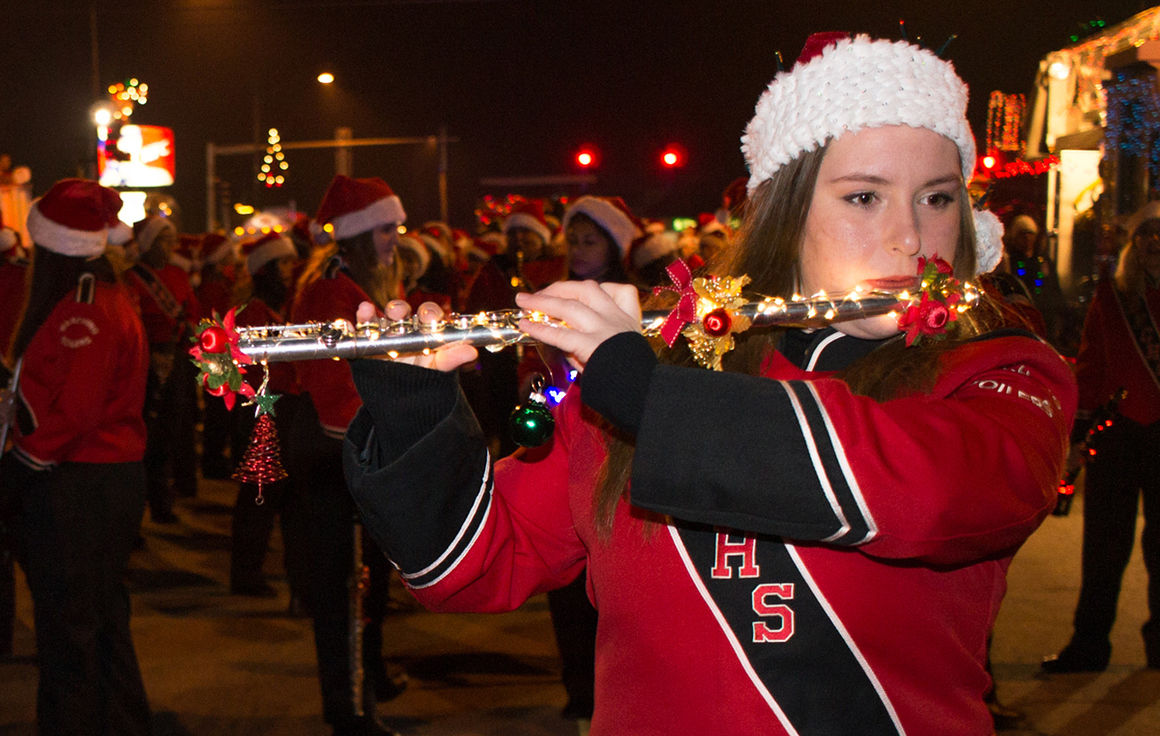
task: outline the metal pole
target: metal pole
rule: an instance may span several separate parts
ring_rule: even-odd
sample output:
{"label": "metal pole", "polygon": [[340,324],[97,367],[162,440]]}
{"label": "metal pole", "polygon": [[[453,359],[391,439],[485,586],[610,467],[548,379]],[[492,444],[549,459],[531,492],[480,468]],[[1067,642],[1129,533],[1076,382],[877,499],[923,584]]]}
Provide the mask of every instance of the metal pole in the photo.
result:
{"label": "metal pole", "polygon": [[207,141],[206,148],[206,232],[214,232],[216,228],[216,222],[215,213],[217,205],[216,198],[216,161],[215,144]]}
{"label": "metal pole", "polygon": [[338,145],[335,150],[335,173],[350,177],[351,175],[351,165],[352,159],[351,152],[346,144],[353,138],[351,127],[339,127],[335,129],[335,139]]}
{"label": "metal pole", "polygon": [[[21,375],[23,363],[23,354],[17,360],[14,366],[5,398],[5,402],[12,402],[14,407]],[[0,424],[0,456],[4,451],[11,422],[15,419],[13,415],[10,419],[5,420],[3,424]]]}
{"label": "metal pole", "polygon": [[448,195],[447,184],[448,152],[446,126],[440,126],[438,140],[438,180],[440,220],[445,223],[449,222],[448,215]]}

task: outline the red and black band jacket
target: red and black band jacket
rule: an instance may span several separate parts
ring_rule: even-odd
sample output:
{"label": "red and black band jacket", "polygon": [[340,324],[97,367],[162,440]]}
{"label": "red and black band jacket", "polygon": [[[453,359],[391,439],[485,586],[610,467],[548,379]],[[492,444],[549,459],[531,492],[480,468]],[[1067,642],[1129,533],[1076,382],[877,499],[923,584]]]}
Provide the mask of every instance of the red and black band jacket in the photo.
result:
{"label": "red and black band jacket", "polygon": [[18,389],[22,408],[14,440],[16,457],[34,469],[46,469],[61,463],[119,463],[140,461],[144,455],[146,436],[143,407],[150,354],[144,329],[128,291],[123,285],[92,281],[60,301],[26,347]]}
{"label": "red and black band jacket", "polygon": [[[875,345],[829,330],[807,336],[809,347],[796,363],[774,353],[758,376],[658,365],[644,337],[624,332],[600,346],[560,406],[550,445],[494,463],[453,375],[376,361],[355,361],[353,374],[366,403],[347,433],[344,459],[347,477],[365,524],[421,603],[436,611],[505,611],[537,593],[566,584],[586,567],[588,592],[599,613],[593,736],[710,733],[720,736],[787,734],[992,734],[992,720],[984,703],[986,642],[1005,590],[1005,574],[1012,555],[1052,510],[1077,396],[1072,371],[1053,349],[1023,332],[970,341],[946,353],[932,390],[882,402],[856,395],[831,373]],[[592,504],[610,424],[636,439],[630,487],[618,503],[611,532],[598,531]]]}
{"label": "red and black band jacket", "polygon": [[1079,408],[1086,413],[1095,411],[1121,392],[1125,392],[1117,407],[1121,415],[1146,426],[1160,420],[1160,385],[1156,374],[1149,361],[1160,364],[1160,355],[1148,355],[1147,351],[1160,351],[1160,335],[1157,331],[1160,314],[1160,289],[1147,289],[1141,302],[1116,293],[1113,280],[1105,279],[1100,282],[1087,313],[1076,363],[1076,372],[1079,389]]}

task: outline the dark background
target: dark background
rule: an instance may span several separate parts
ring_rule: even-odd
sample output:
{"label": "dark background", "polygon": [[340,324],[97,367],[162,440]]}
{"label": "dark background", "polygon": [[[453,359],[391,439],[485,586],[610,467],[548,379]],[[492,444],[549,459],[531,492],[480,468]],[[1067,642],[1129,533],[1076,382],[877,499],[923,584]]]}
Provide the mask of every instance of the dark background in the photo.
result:
{"label": "dark background", "polygon": [[[659,217],[713,210],[728,183],[745,172],[738,141],[758,96],[777,70],[777,51],[789,66],[812,30],[848,30],[897,39],[902,18],[908,37],[936,49],[955,34],[945,53],[972,89],[969,117],[981,144],[990,91],[1030,93],[1041,57],[1072,43],[1069,36],[1097,17],[1116,24],[1153,4],[1139,0],[1058,0],[969,2],[714,0],[704,2],[516,0],[372,0],[368,1],[140,0],[10,0],[0,12],[7,26],[0,57],[0,148],[31,169],[36,196],[61,177],[84,174],[94,158],[95,134],[89,110],[109,84],[135,77],[149,84],[149,100],[131,120],[175,129],[178,178],[172,189],[185,231],[205,228],[205,144],[250,143],[276,126],[285,142],[331,138],[337,126],[350,126],[355,138],[434,135],[442,125],[458,141],[449,147],[450,220],[468,227],[479,196],[507,192],[480,185],[485,178],[574,174],[573,153],[584,142],[597,146],[601,159],[588,193],[622,195],[639,214]],[[432,145],[353,149],[353,175],[384,177],[402,197],[413,225],[438,216],[436,152]],[[270,193],[254,180],[251,156],[218,159],[234,197],[261,207],[290,203],[312,214],[335,169],[332,151],[290,151],[288,184]],[[676,171],[661,171],[658,152],[673,141],[687,150],[687,164]],[[328,88],[314,81],[321,70],[332,70],[338,80]],[[91,19],[96,10],[96,79]],[[523,194],[548,195],[551,190],[524,188]]]}

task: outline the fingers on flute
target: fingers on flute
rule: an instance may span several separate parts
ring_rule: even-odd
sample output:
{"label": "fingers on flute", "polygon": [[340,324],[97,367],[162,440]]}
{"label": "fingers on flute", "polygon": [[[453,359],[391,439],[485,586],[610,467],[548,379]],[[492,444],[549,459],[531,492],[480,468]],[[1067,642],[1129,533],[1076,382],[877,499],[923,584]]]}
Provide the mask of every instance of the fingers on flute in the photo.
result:
{"label": "fingers on flute", "polygon": [[641,317],[641,311],[639,290],[635,285],[611,282],[600,283],[601,290],[605,292],[619,308],[639,322]]}
{"label": "fingers on flute", "polygon": [[410,316],[411,310],[409,303],[404,300],[398,299],[389,301],[386,307],[386,317],[391,320],[396,321],[406,319]]}
{"label": "fingers on flute", "polygon": [[364,323],[373,321],[376,317],[377,310],[374,304],[368,301],[363,301],[358,306],[356,312],[356,319],[358,323]]}

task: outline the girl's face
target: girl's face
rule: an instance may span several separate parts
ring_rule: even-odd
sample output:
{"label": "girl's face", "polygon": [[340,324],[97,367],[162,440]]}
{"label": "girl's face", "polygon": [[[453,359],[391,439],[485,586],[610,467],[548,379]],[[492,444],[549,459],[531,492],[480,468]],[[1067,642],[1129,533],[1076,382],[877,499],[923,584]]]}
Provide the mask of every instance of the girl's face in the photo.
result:
{"label": "girl's face", "polygon": [[1139,263],[1144,270],[1154,282],[1160,280],[1160,219],[1151,219],[1141,224],[1136,230],[1133,237]]}
{"label": "girl's face", "polygon": [[546,243],[539,234],[527,228],[519,227],[514,227],[509,230],[508,236],[509,250],[522,252],[525,260],[534,260],[545,256]]}
{"label": "girl's face", "polygon": [[294,270],[295,262],[295,258],[291,256],[283,256],[276,260],[276,266],[280,280],[287,287],[291,286]]}
{"label": "girl's face", "polygon": [[[874,128],[845,134],[831,142],[821,163],[804,230],[800,256],[801,292],[805,297],[823,291],[832,296],[843,296],[859,285],[869,289],[903,289],[917,286],[917,258],[937,255],[952,263],[960,236],[962,184],[958,149],[951,140],[930,130],[899,125]],[[894,316],[884,316],[834,323],[838,330],[860,338],[881,339],[899,332]]]}
{"label": "girl's face", "polygon": [[372,240],[378,260],[385,266],[391,265],[398,242],[398,231],[396,223],[377,226],[372,232]]}
{"label": "girl's face", "polygon": [[570,222],[566,232],[566,236],[571,271],[577,278],[596,278],[602,275],[610,265],[610,255],[612,244],[599,227],[585,219],[577,219]]}

